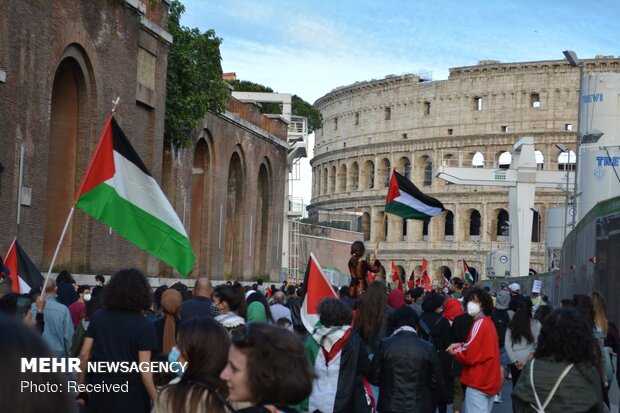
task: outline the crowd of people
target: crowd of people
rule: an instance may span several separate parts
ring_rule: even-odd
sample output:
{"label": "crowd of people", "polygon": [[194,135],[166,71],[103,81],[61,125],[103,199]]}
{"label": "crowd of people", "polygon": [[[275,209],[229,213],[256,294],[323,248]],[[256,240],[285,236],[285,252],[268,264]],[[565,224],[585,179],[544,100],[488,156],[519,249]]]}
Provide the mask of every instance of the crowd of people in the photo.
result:
{"label": "crowd of people", "polygon": [[[490,412],[494,403],[501,403],[500,391],[506,379],[511,379],[513,412],[600,412],[609,407],[609,389],[618,371],[612,361],[620,342],[617,329],[606,317],[605,301],[600,293],[580,294],[564,301],[555,311],[540,291],[533,297],[524,296],[515,282],[494,292],[480,286],[470,286],[455,276],[447,290],[429,291],[417,287],[404,292],[385,281],[356,280],[335,290],[339,298],[325,298],[318,303],[319,322],[311,332],[302,325],[302,289],[297,286],[225,283],[213,287],[209,278],[197,278],[192,292],[183,283],[151,289],[146,277],[136,269],[125,269],[113,275],[107,283],[99,276],[96,286],[78,285],[67,271],[48,281],[44,292],[33,291],[29,310],[22,311],[6,288],[7,280],[0,284],[0,346],[0,364],[6,374],[0,375],[0,404],[9,411],[38,412],[236,412],[321,412],[325,413],[418,412],[463,412],[467,413]],[[74,379],[79,383],[128,384],[129,392],[23,393],[19,389],[21,379],[39,383],[61,383],[68,378],[60,373],[20,373],[20,357],[80,357],[81,372]],[[187,363],[185,369],[172,372],[86,373],[88,361],[115,361],[146,362],[150,360]],[[351,265],[353,271],[374,269],[354,253]]]}

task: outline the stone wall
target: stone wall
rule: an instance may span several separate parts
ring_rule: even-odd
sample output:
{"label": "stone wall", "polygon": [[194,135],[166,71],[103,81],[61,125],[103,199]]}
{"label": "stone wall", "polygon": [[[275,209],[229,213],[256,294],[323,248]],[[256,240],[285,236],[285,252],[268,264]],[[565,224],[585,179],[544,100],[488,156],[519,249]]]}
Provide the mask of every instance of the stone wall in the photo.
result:
{"label": "stone wall", "polygon": [[[542,161],[539,167],[546,170],[571,169],[569,165],[558,163],[561,152],[554,144],[562,144],[574,151],[577,120],[578,84],[579,70],[562,61],[551,61],[501,64],[490,60],[476,66],[451,69],[449,80],[427,82],[414,75],[393,76],[338,88],[314,102],[324,117],[323,128],[316,131],[315,157],[311,161],[313,172],[312,204],[308,208],[311,217],[323,210],[363,212],[361,224],[368,247],[374,247],[377,238],[385,238],[385,233],[380,234],[388,180],[391,167],[406,175],[424,192],[440,200],[453,216],[453,231],[449,231],[448,212],[432,219],[425,236],[422,222],[409,220],[404,231],[402,219],[390,215],[387,224],[387,238],[378,257],[384,261],[395,260],[409,275],[413,269],[418,274],[423,256],[428,260],[432,276],[449,270],[452,275],[462,275],[462,258],[484,275],[486,252],[509,246],[509,238],[498,230],[498,214],[508,210],[507,188],[449,185],[433,176],[437,165],[473,167],[475,155],[478,167],[500,168],[500,156],[523,136],[532,136]],[[536,190],[536,207],[540,212],[541,242],[532,242],[532,269],[544,272],[546,208],[564,205],[565,197],[561,191],[553,189]],[[602,57],[585,61],[586,71],[620,71],[620,58]],[[480,235],[470,234],[474,210],[481,215]]]}

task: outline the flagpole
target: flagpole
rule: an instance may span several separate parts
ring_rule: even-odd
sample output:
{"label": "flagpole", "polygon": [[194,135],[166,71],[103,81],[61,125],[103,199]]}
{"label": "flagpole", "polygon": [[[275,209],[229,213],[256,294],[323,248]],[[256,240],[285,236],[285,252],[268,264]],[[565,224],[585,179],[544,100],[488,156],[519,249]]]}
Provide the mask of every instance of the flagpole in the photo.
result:
{"label": "flagpole", "polygon": [[385,232],[385,227],[387,220],[387,212],[384,212],[384,214],[383,218],[380,232],[377,234],[377,238],[376,245],[374,251],[373,261],[375,261],[378,255],[378,253],[382,237]]}
{"label": "flagpole", "polygon": [[44,294],[47,283],[50,276],[61,246],[62,242],[67,231],[68,227],[73,215],[75,207],[76,206],[72,205],[59,240],[48,271],[43,285],[41,293]]}
{"label": "flagpole", "polygon": [[[50,266],[43,284],[41,293],[45,295],[45,289],[58,255],[63,240],[68,228],[70,222],[74,213],[75,207],[75,201],[72,205],[66,221],[64,226],[58,243],[51,261]],[[111,110],[111,114],[114,114],[118,105],[120,101],[120,96],[112,101],[113,105]]]}

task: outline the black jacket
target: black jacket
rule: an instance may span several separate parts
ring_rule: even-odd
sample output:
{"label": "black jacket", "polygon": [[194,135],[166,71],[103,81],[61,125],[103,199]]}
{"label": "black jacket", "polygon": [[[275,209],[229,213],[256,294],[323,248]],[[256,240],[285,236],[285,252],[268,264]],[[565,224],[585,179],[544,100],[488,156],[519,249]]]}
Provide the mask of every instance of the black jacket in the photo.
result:
{"label": "black jacket", "polygon": [[382,339],[372,362],[372,370],[370,381],[381,388],[378,404],[378,411],[383,413],[400,412],[415,412],[426,413],[431,411],[431,401],[429,395],[431,390],[439,388],[443,384],[439,359],[433,345],[418,337],[416,333],[402,330],[395,335]]}

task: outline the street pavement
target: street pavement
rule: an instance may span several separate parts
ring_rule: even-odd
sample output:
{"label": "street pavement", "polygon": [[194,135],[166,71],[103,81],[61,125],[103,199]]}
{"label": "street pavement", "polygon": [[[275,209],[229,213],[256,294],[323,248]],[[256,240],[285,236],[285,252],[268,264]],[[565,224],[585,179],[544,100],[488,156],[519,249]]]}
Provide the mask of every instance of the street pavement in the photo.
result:
{"label": "street pavement", "polygon": [[[501,404],[495,403],[492,410],[492,413],[512,413],[512,403],[511,399],[512,387],[512,381],[506,380],[502,388],[501,394],[503,401]],[[611,411],[610,413],[619,413],[619,404],[620,392],[617,384],[615,380],[610,391]],[[452,406],[448,406],[448,413],[452,413]]]}

